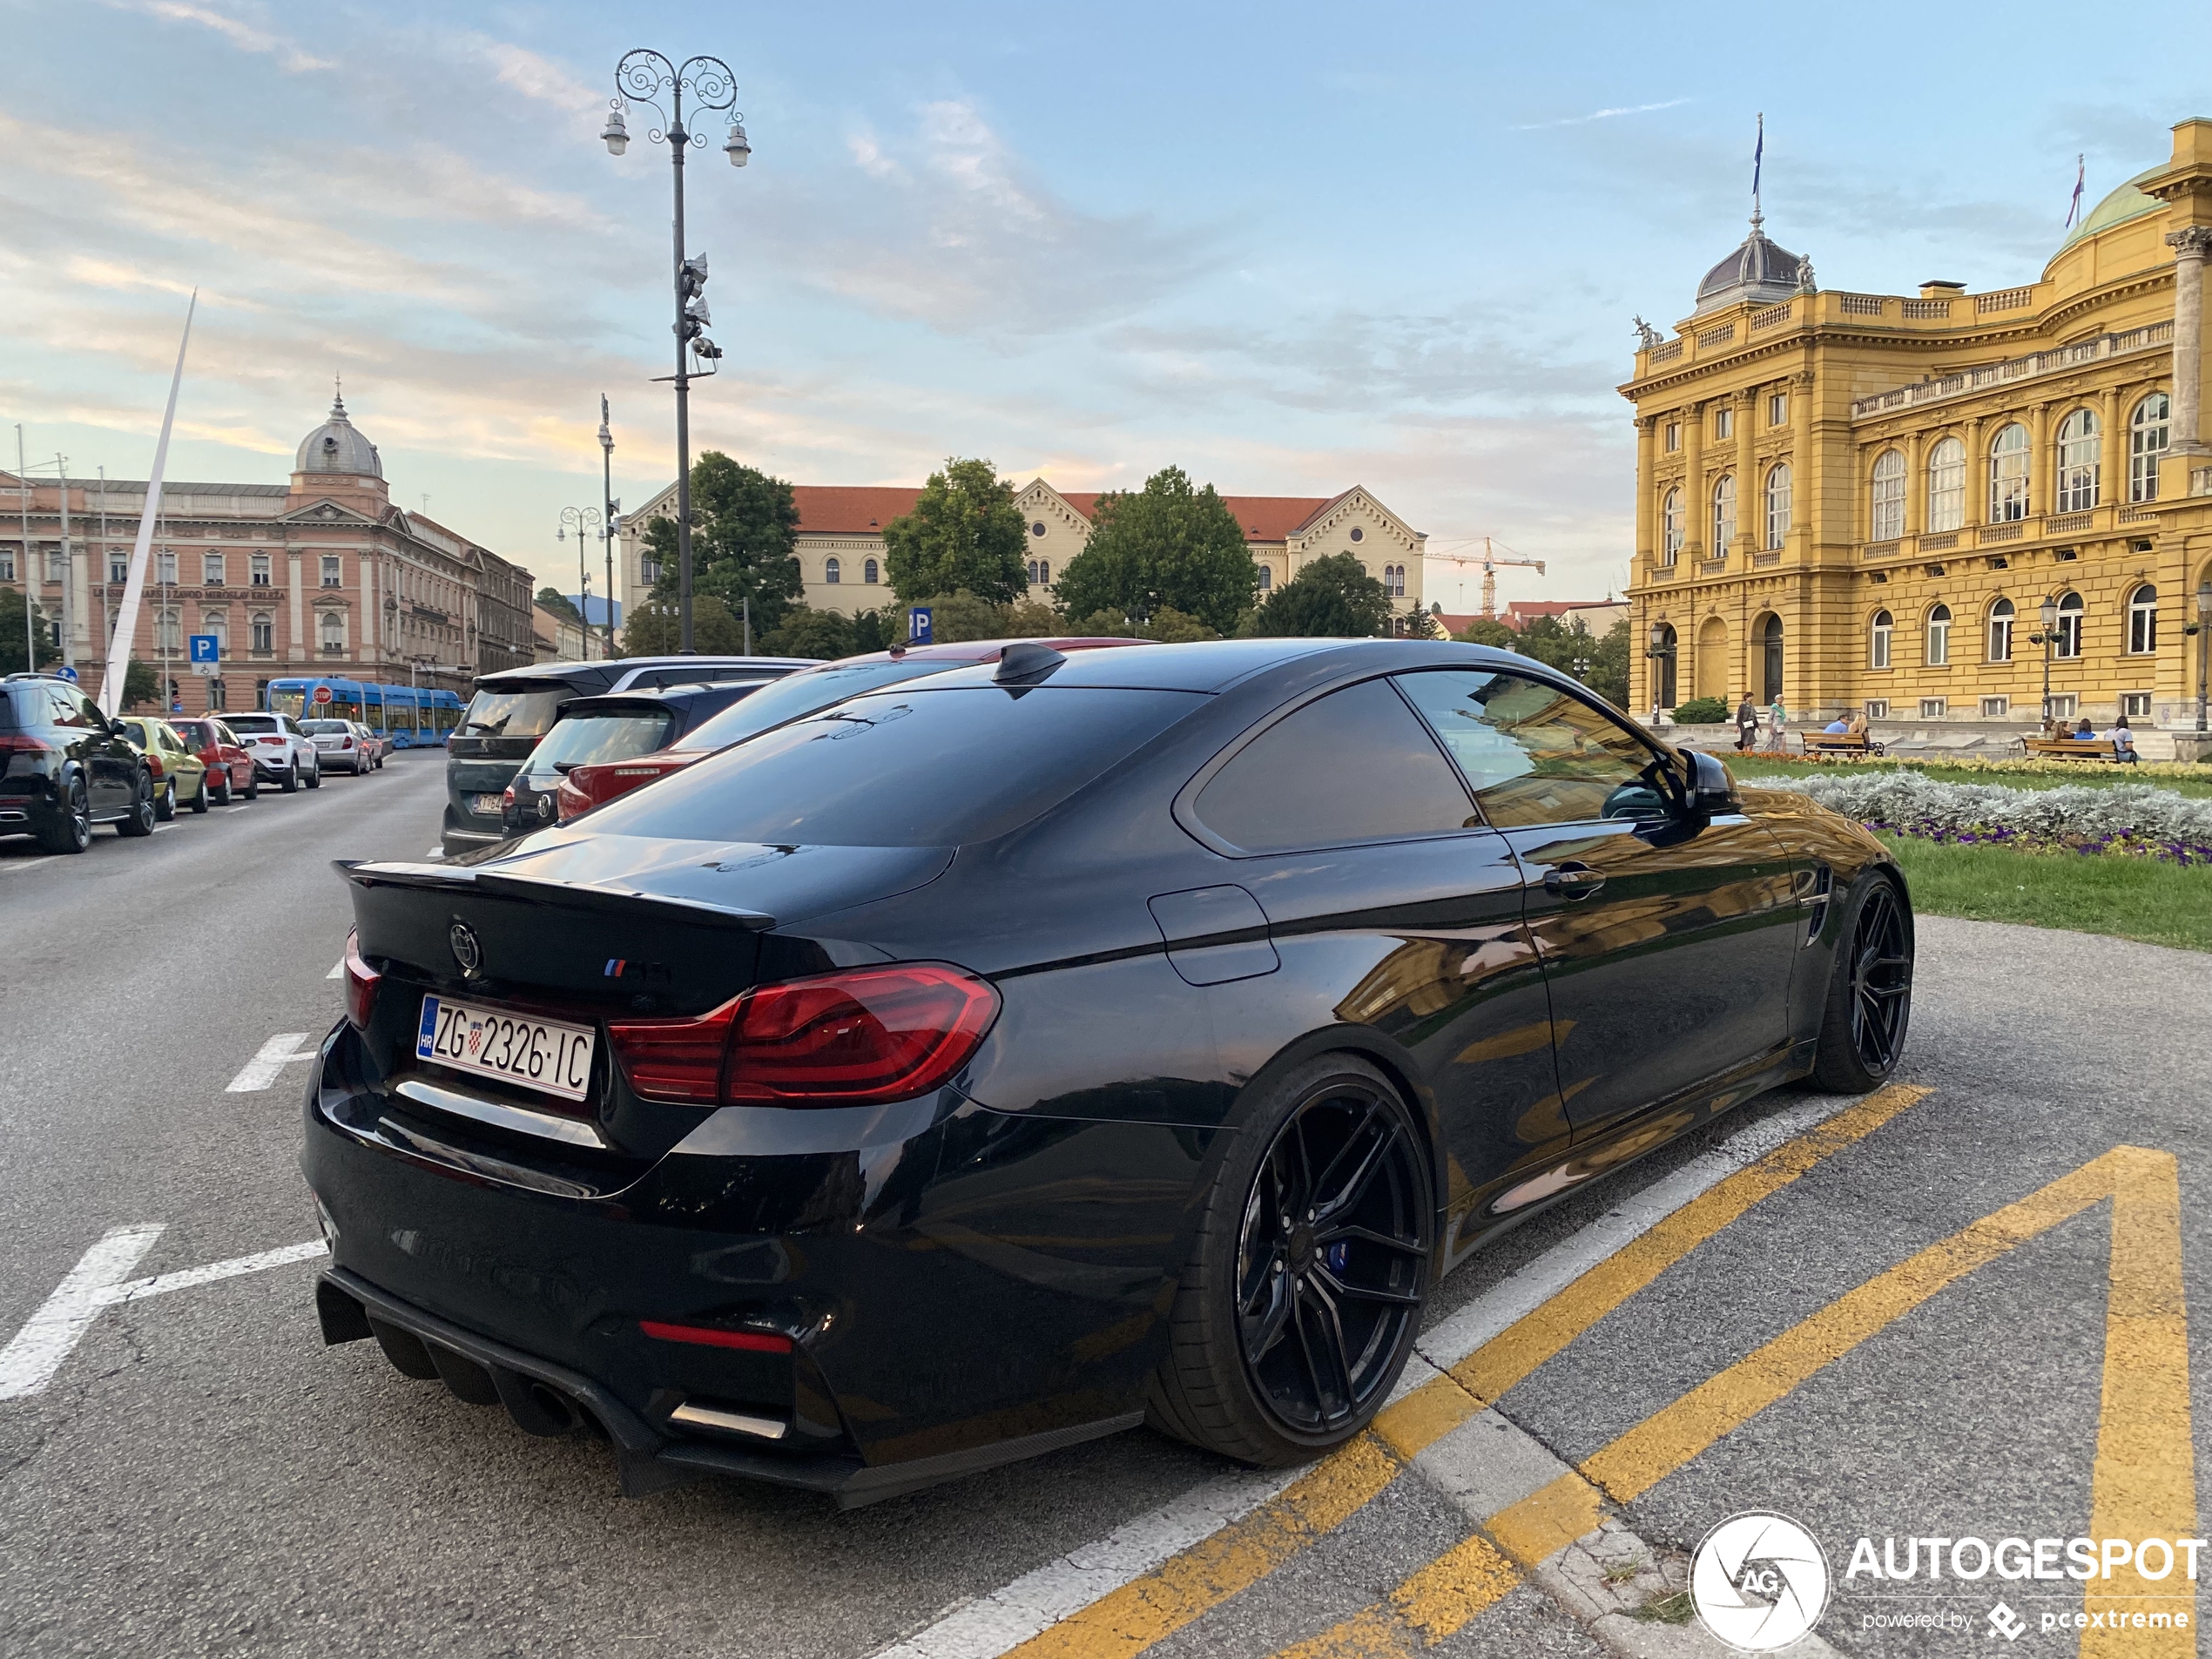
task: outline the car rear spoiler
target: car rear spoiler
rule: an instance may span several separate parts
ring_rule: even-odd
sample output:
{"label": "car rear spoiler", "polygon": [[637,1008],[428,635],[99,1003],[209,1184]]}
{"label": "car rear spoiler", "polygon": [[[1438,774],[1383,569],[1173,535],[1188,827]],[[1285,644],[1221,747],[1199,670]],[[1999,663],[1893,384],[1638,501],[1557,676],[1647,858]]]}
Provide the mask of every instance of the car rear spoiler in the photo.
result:
{"label": "car rear spoiler", "polygon": [[333,860],[333,867],[347,881],[362,887],[386,886],[436,892],[482,894],[571,910],[605,914],[624,912],[641,904],[669,914],[670,919],[724,926],[735,930],[759,932],[775,928],[776,918],[754,910],[632,889],[583,884],[419,862],[345,860]]}

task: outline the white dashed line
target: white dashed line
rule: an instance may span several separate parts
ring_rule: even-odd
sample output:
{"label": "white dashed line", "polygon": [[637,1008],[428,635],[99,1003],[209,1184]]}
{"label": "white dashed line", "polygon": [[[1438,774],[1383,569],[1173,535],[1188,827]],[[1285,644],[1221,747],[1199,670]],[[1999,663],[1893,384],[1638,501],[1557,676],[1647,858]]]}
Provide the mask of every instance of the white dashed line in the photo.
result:
{"label": "white dashed line", "polygon": [[[1304,1471],[1294,1469],[1218,1476],[1109,1534],[974,1600],[875,1656],[875,1659],[995,1659],[1248,1513]],[[1851,1104],[1848,1098],[1820,1097],[1804,1102],[1743,1130],[1632,1196],[1447,1317],[1420,1338],[1393,1399],[1453,1365],[1587,1271],[1726,1178]]]}
{"label": "white dashed line", "polygon": [[345,961],[342,956],[325,976],[326,980],[339,980],[344,975]]}
{"label": "white dashed line", "polygon": [[0,865],[0,871],[25,869],[52,861],[57,855],[46,855],[21,860],[11,860]]}
{"label": "white dashed line", "polygon": [[312,1060],[315,1051],[312,1047],[303,1053],[296,1051],[300,1044],[308,1040],[308,1033],[281,1033],[269,1038],[226,1086],[226,1092],[260,1092],[272,1087],[285,1064]]}
{"label": "white dashed line", "polygon": [[0,1353],[0,1400],[40,1393],[106,1303],[114,1287],[123,1281],[164,1230],[161,1223],[112,1229],[89,1250]]}
{"label": "white dashed line", "polygon": [[327,1247],[319,1239],[189,1269],[116,1285],[104,1293],[103,1305],[129,1302],[323,1256]]}

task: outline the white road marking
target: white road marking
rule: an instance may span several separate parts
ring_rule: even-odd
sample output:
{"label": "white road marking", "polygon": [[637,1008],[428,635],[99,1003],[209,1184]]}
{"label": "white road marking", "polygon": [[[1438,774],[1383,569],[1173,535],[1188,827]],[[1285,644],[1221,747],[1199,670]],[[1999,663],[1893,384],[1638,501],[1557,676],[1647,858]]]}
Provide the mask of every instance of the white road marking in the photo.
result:
{"label": "white road marking", "polygon": [[222,809],[232,813],[246,811],[253,803],[242,802]]}
{"label": "white road marking", "polygon": [[114,1228],[90,1249],[0,1353],[0,1400],[40,1393],[108,1300],[111,1289],[125,1278],[165,1228],[161,1223]]}
{"label": "white road marking", "polygon": [[441,860],[444,857],[442,845],[435,846],[424,855],[425,859],[434,860]]}
{"label": "white road marking", "polygon": [[[1223,1475],[968,1603],[874,1656],[874,1659],[995,1659],[1248,1513],[1304,1471],[1293,1469]],[[1445,1318],[1420,1339],[1393,1399],[1431,1374],[1427,1368],[1447,1369],[1595,1265],[1735,1172],[1850,1106],[1848,1096],[1809,1099],[1745,1128],[1635,1194]]]}
{"label": "white road marking", "polygon": [[318,1239],[189,1269],[116,1285],[104,1293],[103,1305],[129,1302],[323,1256],[327,1251],[324,1243]]}
{"label": "white road marking", "polygon": [[159,824],[156,826],[152,833],[158,833],[179,827],[178,824],[172,823]]}
{"label": "white road marking", "polygon": [[345,967],[345,960],[341,957],[333,968],[327,973],[325,980],[339,980],[343,976]]}
{"label": "white road marking", "polygon": [[269,1038],[226,1086],[226,1092],[260,1092],[273,1086],[284,1065],[314,1059],[314,1049],[297,1053],[298,1045],[308,1040],[308,1033],[281,1033]]}
{"label": "white road marking", "polygon": [[46,855],[21,860],[10,860],[0,864],[0,870],[14,870],[32,867],[53,860],[57,855]]}

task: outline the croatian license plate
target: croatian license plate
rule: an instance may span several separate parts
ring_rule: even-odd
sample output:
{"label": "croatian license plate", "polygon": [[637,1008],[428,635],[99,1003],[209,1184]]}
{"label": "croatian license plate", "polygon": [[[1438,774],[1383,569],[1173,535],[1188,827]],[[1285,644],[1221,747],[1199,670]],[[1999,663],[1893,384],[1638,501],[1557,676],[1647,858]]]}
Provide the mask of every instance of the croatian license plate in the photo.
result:
{"label": "croatian license plate", "polygon": [[482,815],[499,816],[502,807],[502,796],[497,793],[482,793],[473,797],[472,810]]}
{"label": "croatian license plate", "polygon": [[435,995],[424,996],[415,1050],[418,1058],[570,1100],[582,1101],[588,1094],[595,1035],[591,1029],[457,1001]]}

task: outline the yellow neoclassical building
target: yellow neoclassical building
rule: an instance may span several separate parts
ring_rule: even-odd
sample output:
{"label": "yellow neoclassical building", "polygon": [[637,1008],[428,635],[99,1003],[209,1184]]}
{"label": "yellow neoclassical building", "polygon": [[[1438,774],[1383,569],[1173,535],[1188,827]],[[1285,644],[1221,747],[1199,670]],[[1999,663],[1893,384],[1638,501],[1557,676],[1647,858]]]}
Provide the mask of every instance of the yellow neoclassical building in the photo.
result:
{"label": "yellow neoclassical building", "polygon": [[1624,394],[1636,407],[1636,553],[1629,589],[1640,652],[1632,665],[1632,706],[1669,707],[1695,695],[1784,700],[1794,718],[1865,708],[1875,720],[2032,726],[2042,715],[2047,642],[2052,714],[2193,730],[2198,718],[2197,588],[2212,580],[2212,446],[2205,443],[2202,267],[2212,242],[2212,119],[2175,126],[2171,157],[2110,193],[2062,243],[2037,281],[1985,293],[1932,280],[1909,295],[1819,291],[1810,263],[1766,238],[1756,208],[1748,239],[1701,283],[1695,311],[1669,340],[1649,328]]}

